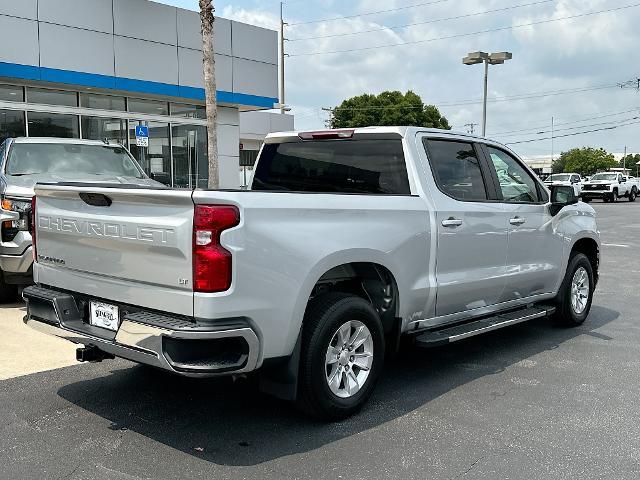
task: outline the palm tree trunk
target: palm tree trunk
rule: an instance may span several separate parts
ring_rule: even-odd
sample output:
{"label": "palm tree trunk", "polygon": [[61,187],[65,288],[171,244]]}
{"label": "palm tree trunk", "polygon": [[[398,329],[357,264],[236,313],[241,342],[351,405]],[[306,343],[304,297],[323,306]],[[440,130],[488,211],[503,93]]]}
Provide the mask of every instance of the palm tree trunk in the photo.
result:
{"label": "palm tree trunk", "polygon": [[203,67],[205,90],[205,97],[207,121],[208,151],[208,188],[213,189],[219,189],[219,173],[217,139],[217,109],[215,69],[214,47],[213,32],[214,20],[212,0],[199,0],[201,24],[201,29],[203,45]]}

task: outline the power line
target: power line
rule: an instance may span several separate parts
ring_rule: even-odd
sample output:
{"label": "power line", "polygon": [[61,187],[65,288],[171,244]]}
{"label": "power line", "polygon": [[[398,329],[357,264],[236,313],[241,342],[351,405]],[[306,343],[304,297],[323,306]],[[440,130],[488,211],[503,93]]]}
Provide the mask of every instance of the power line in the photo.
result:
{"label": "power line", "polygon": [[419,22],[405,24],[403,25],[390,26],[365,30],[361,30],[352,32],[331,34],[314,36],[288,39],[289,42],[303,41],[328,38],[349,36],[381,31],[401,29],[407,27],[443,22],[453,20],[467,18],[515,9],[538,5],[546,3],[554,2],[557,0],[541,0],[541,1],[511,6],[478,12],[455,16],[442,18]]}
{"label": "power line", "polygon": [[[609,88],[614,88],[618,86],[617,84],[603,84],[590,87],[583,87],[571,89],[555,90],[544,92],[537,92],[529,94],[518,94],[497,98],[487,99],[491,103],[495,102],[506,101],[520,100],[575,93],[579,93]],[[409,109],[419,109],[423,107],[419,105],[401,105],[387,105],[355,107],[347,106],[338,106],[333,108],[334,111],[339,110],[367,110],[390,109],[396,109],[400,108]],[[447,107],[469,105],[482,103],[482,99],[474,99],[472,100],[467,100],[444,102],[428,102],[427,105],[436,105],[438,108]]]}
{"label": "power line", "polygon": [[[553,133],[559,131],[574,130],[584,128],[596,127],[606,125],[610,125],[614,123],[626,122],[634,120],[640,120],[640,116],[636,116],[632,117],[618,120],[610,120],[605,122],[601,122],[592,124],[582,125],[572,127],[568,127],[551,130],[539,131],[534,134],[539,135],[551,133],[553,135],[553,139],[559,137]],[[532,135],[535,133],[531,133]]]}
{"label": "power line", "polygon": [[563,17],[554,18],[532,22],[508,26],[494,28],[471,32],[456,34],[440,37],[435,37],[427,39],[375,46],[339,50],[311,52],[295,54],[289,54],[290,57],[310,56],[363,51],[385,48],[404,46],[457,38],[495,32],[515,29],[573,19],[632,8],[640,6],[640,3],[613,8],[579,14]]}
{"label": "power line", "polygon": [[[607,127],[589,130],[567,134],[559,135],[553,137],[554,139],[568,137],[590,133],[602,131],[611,130],[631,125],[640,124],[640,121],[628,122],[630,123],[616,125]],[[551,140],[551,137],[547,137],[543,138],[531,139],[521,141],[511,142],[506,143],[507,145],[511,145],[527,143]]]}
{"label": "power line", "polygon": [[[629,110],[601,115],[589,117],[569,122],[555,123],[559,126],[566,125],[604,118],[634,112],[639,112],[640,109],[635,108]],[[541,125],[543,126],[525,128],[523,129],[513,130],[496,133],[492,135],[499,136],[505,136],[514,134],[519,133],[526,133],[531,132],[537,130],[541,128],[546,128],[548,125]]]}
{"label": "power line", "polygon": [[448,2],[450,0],[432,0],[432,1],[415,4],[410,5],[402,7],[398,7],[390,9],[375,11],[345,16],[333,17],[302,22],[290,23],[289,26],[303,25],[317,23],[329,22],[342,20],[347,19],[373,15],[385,13],[389,13],[424,6]]}

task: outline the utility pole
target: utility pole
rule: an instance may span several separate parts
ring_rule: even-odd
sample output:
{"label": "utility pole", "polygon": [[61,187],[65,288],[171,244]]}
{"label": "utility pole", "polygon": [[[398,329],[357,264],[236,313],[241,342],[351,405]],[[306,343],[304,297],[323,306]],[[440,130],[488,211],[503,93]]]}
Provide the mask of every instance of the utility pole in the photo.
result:
{"label": "utility pole", "polygon": [[482,137],[486,137],[486,130],[487,108],[488,81],[488,75],[489,61],[485,58],[484,65],[484,86],[483,105],[483,109],[482,132]]}
{"label": "utility pole", "polygon": [[477,123],[467,123],[469,124],[464,124],[465,127],[467,127],[467,132],[472,135],[474,134],[474,127],[478,125]]}
{"label": "utility pole", "polygon": [[280,90],[279,94],[280,110],[281,114],[285,114],[285,57],[284,44],[285,40],[284,35],[284,28],[285,24],[283,16],[283,3],[281,0],[280,5]]}
{"label": "utility pole", "polygon": [[552,115],[551,120],[551,163],[553,163],[554,157],[554,118]]}
{"label": "utility pole", "polygon": [[624,149],[623,162],[623,173],[626,177],[626,160],[627,152],[627,148],[625,145]]}
{"label": "utility pole", "polygon": [[199,0],[201,24],[201,29],[203,49],[203,69],[205,89],[205,99],[207,120],[208,154],[208,188],[213,189],[219,189],[219,171],[217,137],[217,90],[215,74],[214,40],[213,36],[214,20],[214,8],[211,0]]}

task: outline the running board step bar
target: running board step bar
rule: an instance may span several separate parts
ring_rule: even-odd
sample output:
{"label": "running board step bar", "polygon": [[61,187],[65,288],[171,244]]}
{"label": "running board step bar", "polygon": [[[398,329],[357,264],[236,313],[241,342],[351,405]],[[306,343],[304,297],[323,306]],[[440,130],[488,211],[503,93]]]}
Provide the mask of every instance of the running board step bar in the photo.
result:
{"label": "running board step bar", "polygon": [[544,305],[543,305],[497,315],[439,330],[432,331],[428,331],[417,336],[415,340],[417,346],[428,348],[443,345],[468,338],[488,332],[538,318],[545,317],[551,315],[555,312],[555,307]]}

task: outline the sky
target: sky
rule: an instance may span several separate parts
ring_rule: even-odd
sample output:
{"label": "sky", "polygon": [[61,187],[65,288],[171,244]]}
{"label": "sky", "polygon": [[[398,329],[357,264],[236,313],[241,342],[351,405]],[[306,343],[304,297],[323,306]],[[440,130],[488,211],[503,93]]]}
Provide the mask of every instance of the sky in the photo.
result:
{"label": "sky", "polygon": [[[286,51],[286,103],[291,106],[298,130],[323,128],[328,115],[323,109],[338,106],[342,100],[351,96],[388,90],[413,91],[420,95],[425,103],[436,105],[456,131],[469,131],[469,123],[480,124],[482,117],[483,66],[464,66],[461,58],[471,51],[513,52],[513,60],[489,68],[487,136],[507,144],[521,155],[548,155],[581,146],[602,147],[611,152],[622,152],[626,145],[629,152],[640,153],[640,91],[618,85],[640,77],[640,0],[291,0],[284,3]],[[216,15],[273,29],[278,29],[280,3],[276,0],[215,0]],[[193,10],[198,10],[197,0],[160,0],[165,3]],[[550,138],[552,118],[554,125],[553,146]],[[475,133],[480,131],[480,125],[474,125]]]}

